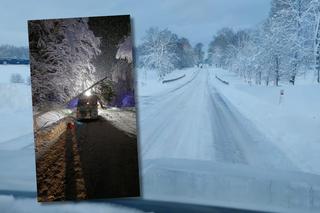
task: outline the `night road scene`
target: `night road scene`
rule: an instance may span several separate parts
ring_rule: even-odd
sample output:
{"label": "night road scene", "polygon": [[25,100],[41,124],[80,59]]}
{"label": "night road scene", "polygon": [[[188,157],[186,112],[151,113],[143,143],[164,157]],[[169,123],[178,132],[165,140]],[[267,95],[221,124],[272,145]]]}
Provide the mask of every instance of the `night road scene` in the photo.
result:
{"label": "night road scene", "polygon": [[31,74],[32,96],[33,108],[38,202],[74,200],[127,197],[135,197],[140,195],[136,124],[136,116],[133,66],[132,61],[132,40],[129,15],[119,16],[79,18],[39,20],[28,21]]}

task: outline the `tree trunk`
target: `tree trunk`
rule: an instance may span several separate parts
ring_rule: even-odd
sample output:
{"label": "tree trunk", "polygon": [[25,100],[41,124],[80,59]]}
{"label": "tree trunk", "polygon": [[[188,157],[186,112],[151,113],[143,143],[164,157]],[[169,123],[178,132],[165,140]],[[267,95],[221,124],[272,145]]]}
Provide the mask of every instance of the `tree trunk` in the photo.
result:
{"label": "tree trunk", "polygon": [[295,85],[295,81],[296,75],[292,75],[289,82],[293,84],[291,85]]}
{"label": "tree trunk", "polygon": [[316,59],[315,57],[316,61],[316,65],[317,77],[317,82],[320,83],[320,31],[319,33],[319,42],[318,40],[319,44],[318,42],[317,47],[318,45],[316,53]]}
{"label": "tree trunk", "polygon": [[298,72],[298,56],[299,58],[298,53],[297,51],[294,56],[294,61],[293,70],[291,74],[289,82],[293,84],[291,85],[295,85],[295,82],[296,76]]}
{"label": "tree trunk", "polygon": [[[303,11],[302,4],[303,4],[302,1],[304,0],[299,0],[295,3],[297,3],[298,16],[297,23],[297,38],[300,42],[301,38],[301,19]],[[290,83],[292,83],[292,85],[295,85],[295,81],[297,73],[298,73],[298,67],[300,62],[299,61],[299,50],[296,50],[294,56],[294,61],[293,70],[291,76]]]}
{"label": "tree trunk", "polygon": [[317,66],[315,66],[317,73],[317,82],[320,83],[320,17],[318,17],[316,28],[315,41],[315,65]]}
{"label": "tree trunk", "polygon": [[261,85],[261,81],[262,75],[261,71],[259,72],[258,73],[258,83],[257,81],[258,85]]}
{"label": "tree trunk", "polygon": [[275,70],[275,76],[276,74],[275,79],[275,85],[278,86],[279,86],[280,75],[279,64],[279,58],[277,55],[275,58],[276,67]]}

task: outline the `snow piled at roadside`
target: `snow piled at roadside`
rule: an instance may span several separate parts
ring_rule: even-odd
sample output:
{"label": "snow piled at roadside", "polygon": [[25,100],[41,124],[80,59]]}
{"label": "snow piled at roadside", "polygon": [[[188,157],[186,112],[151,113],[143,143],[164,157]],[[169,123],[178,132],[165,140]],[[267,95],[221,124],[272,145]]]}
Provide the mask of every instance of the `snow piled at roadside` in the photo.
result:
{"label": "snow piled at roadside", "polygon": [[318,197],[320,190],[319,186],[320,182],[319,176],[295,172],[289,172],[281,170],[256,170],[249,166],[245,165],[224,164],[211,161],[205,161],[185,159],[157,159],[143,161],[146,169],[144,175],[143,182],[144,196],[148,199],[159,199],[164,201],[196,203],[202,205],[209,205],[230,207],[264,211],[269,212],[286,212],[290,213],[313,212],[319,212],[319,207],[320,201]]}
{"label": "snow piled at roadside", "polygon": [[105,109],[99,109],[99,114],[107,120],[111,122],[115,127],[124,132],[129,134],[130,135],[136,135],[136,114],[135,110],[124,109],[120,109],[115,107],[111,108]]}
{"label": "snow piled at roadside", "polygon": [[11,196],[0,195],[0,205],[1,213],[28,213],[39,212],[54,213],[58,212],[63,213],[89,213],[87,212],[104,213],[106,212],[111,213],[137,213],[144,212],[139,210],[131,208],[124,207],[112,204],[83,203],[71,203],[66,202],[62,203],[63,202],[48,204],[42,204],[38,203],[35,199],[16,199]]}
{"label": "snow piled at roadside", "polygon": [[45,113],[41,115],[36,118],[36,124],[37,128],[41,128],[49,126],[54,123],[64,118],[72,113],[72,110],[66,109],[60,109],[62,110],[50,111]]}
{"label": "snow piled at roadside", "polygon": [[[246,117],[256,125],[258,129],[262,132],[278,147],[286,154],[288,158],[298,166],[302,171],[311,173],[320,174],[320,136],[319,132],[320,126],[320,86],[312,82],[308,83],[303,78],[297,79],[296,86],[288,85],[282,85],[282,87],[249,85],[232,73],[219,69],[212,69],[213,72],[223,79],[229,82],[229,87],[216,80],[215,86],[224,97],[228,100]],[[280,90],[284,90],[284,95],[279,105],[280,95]]]}
{"label": "snow piled at roadside", "polygon": [[155,96],[168,93],[171,90],[183,85],[184,84],[189,81],[193,78],[197,71],[197,69],[191,68],[180,70],[175,70],[172,72],[166,75],[165,79],[167,80],[169,79],[173,79],[186,75],[185,77],[180,79],[176,81],[170,82],[164,84],[158,79],[156,70],[148,70],[139,68],[137,72],[138,74],[138,80],[137,84],[138,90],[138,96]]}

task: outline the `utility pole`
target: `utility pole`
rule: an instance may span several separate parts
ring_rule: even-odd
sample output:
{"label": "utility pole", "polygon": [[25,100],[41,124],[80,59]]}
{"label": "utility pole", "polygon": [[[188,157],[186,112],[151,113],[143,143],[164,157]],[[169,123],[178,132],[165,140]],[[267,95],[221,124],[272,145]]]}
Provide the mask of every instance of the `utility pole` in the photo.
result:
{"label": "utility pole", "polygon": [[[105,77],[103,78],[92,85],[88,88],[83,91],[79,94],[78,95],[71,98],[62,105],[68,104],[71,100],[72,100],[79,97],[85,93],[87,91],[91,89],[102,82],[108,79],[108,77]],[[113,81],[109,80],[107,81],[111,82]]]}

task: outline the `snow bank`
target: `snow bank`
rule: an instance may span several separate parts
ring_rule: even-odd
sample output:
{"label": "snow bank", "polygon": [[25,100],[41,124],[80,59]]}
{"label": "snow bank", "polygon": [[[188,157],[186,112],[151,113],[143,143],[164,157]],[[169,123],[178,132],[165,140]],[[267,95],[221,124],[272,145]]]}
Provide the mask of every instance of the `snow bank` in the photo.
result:
{"label": "snow bank", "polygon": [[183,75],[182,76],[171,79],[166,79],[161,82],[163,83],[168,83],[179,80],[185,77],[185,74]]}
{"label": "snow bank", "polygon": [[254,170],[250,167],[243,165],[221,164],[210,161],[167,159],[159,159],[157,160],[147,160],[143,162],[144,166],[143,177],[143,193],[145,198],[150,199],[158,199],[166,201],[187,202],[197,204],[223,206],[248,209],[282,212],[319,212],[320,208],[320,176],[293,172],[286,172],[279,170]]}
{"label": "snow bank", "polygon": [[129,134],[136,135],[136,125],[136,112],[132,110],[127,109],[121,109],[114,107],[113,108],[105,109],[99,109],[99,114],[107,120],[111,122],[115,127],[124,132]]}
{"label": "snow bank", "polygon": [[156,96],[167,93],[171,90],[184,85],[184,84],[192,79],[198,71],[197,69],[191,68],[180,70],[175,70],[165,76],[166,79],[173,79],[178,78],[185,75],[185,77],[173,82],[163,84],[161,80],[160,81],[155,70],[148,70],[139,68],[137,72],[138,74],[138,80],[137,84],[138,90],[138,96]]}
{"label": "snow bank", "polygon": [[[303,171],[318,174],[320,174],[320,136],[319,132],[320,126],[320,86],[311,82],[305,82],[310,78],[302,79],[304,78],[297,79],[296,86],[288,85],[282,85],[282,87],[249,85],[232,73],[219,69],[212,69],[212,72],[217,74],[226,80],[230,82],[230,86],[224,85],[221,82],[214,80],[213,74],[211,76],[211,80],[220,93],[229,101],[246,117],[256,125],[259,130],[263,133],[278,147]],[[280,90],[284,90],[284,95],[280,101]]]}
{"label": "snow bank", "polygon": [[55,123],[60,120],[64,118],[72,113],[72,110],[68,109],[62,109],[60,110],[50,111],[40,115],[36,117],[36,125],[37,129],[40,128],[46,127],[51,125],[51,124]]}
{"label": "snow bank", "polygon": [[143,211],[135,209],[112,204],[108,204],[86,203],[85,202],[81,203],[71,203],[66,202],[62,203],[63,202],[48,204],[41,204],[36,201],[36,199],[16,199],[11,196],[6,196],[0,195],[0,205],[2,213],[25,213],[42,212],[53,213],[57,212],[66,213],[89,213],[87,212],[104,213],[106,212],[111,213],[138,213]]}

